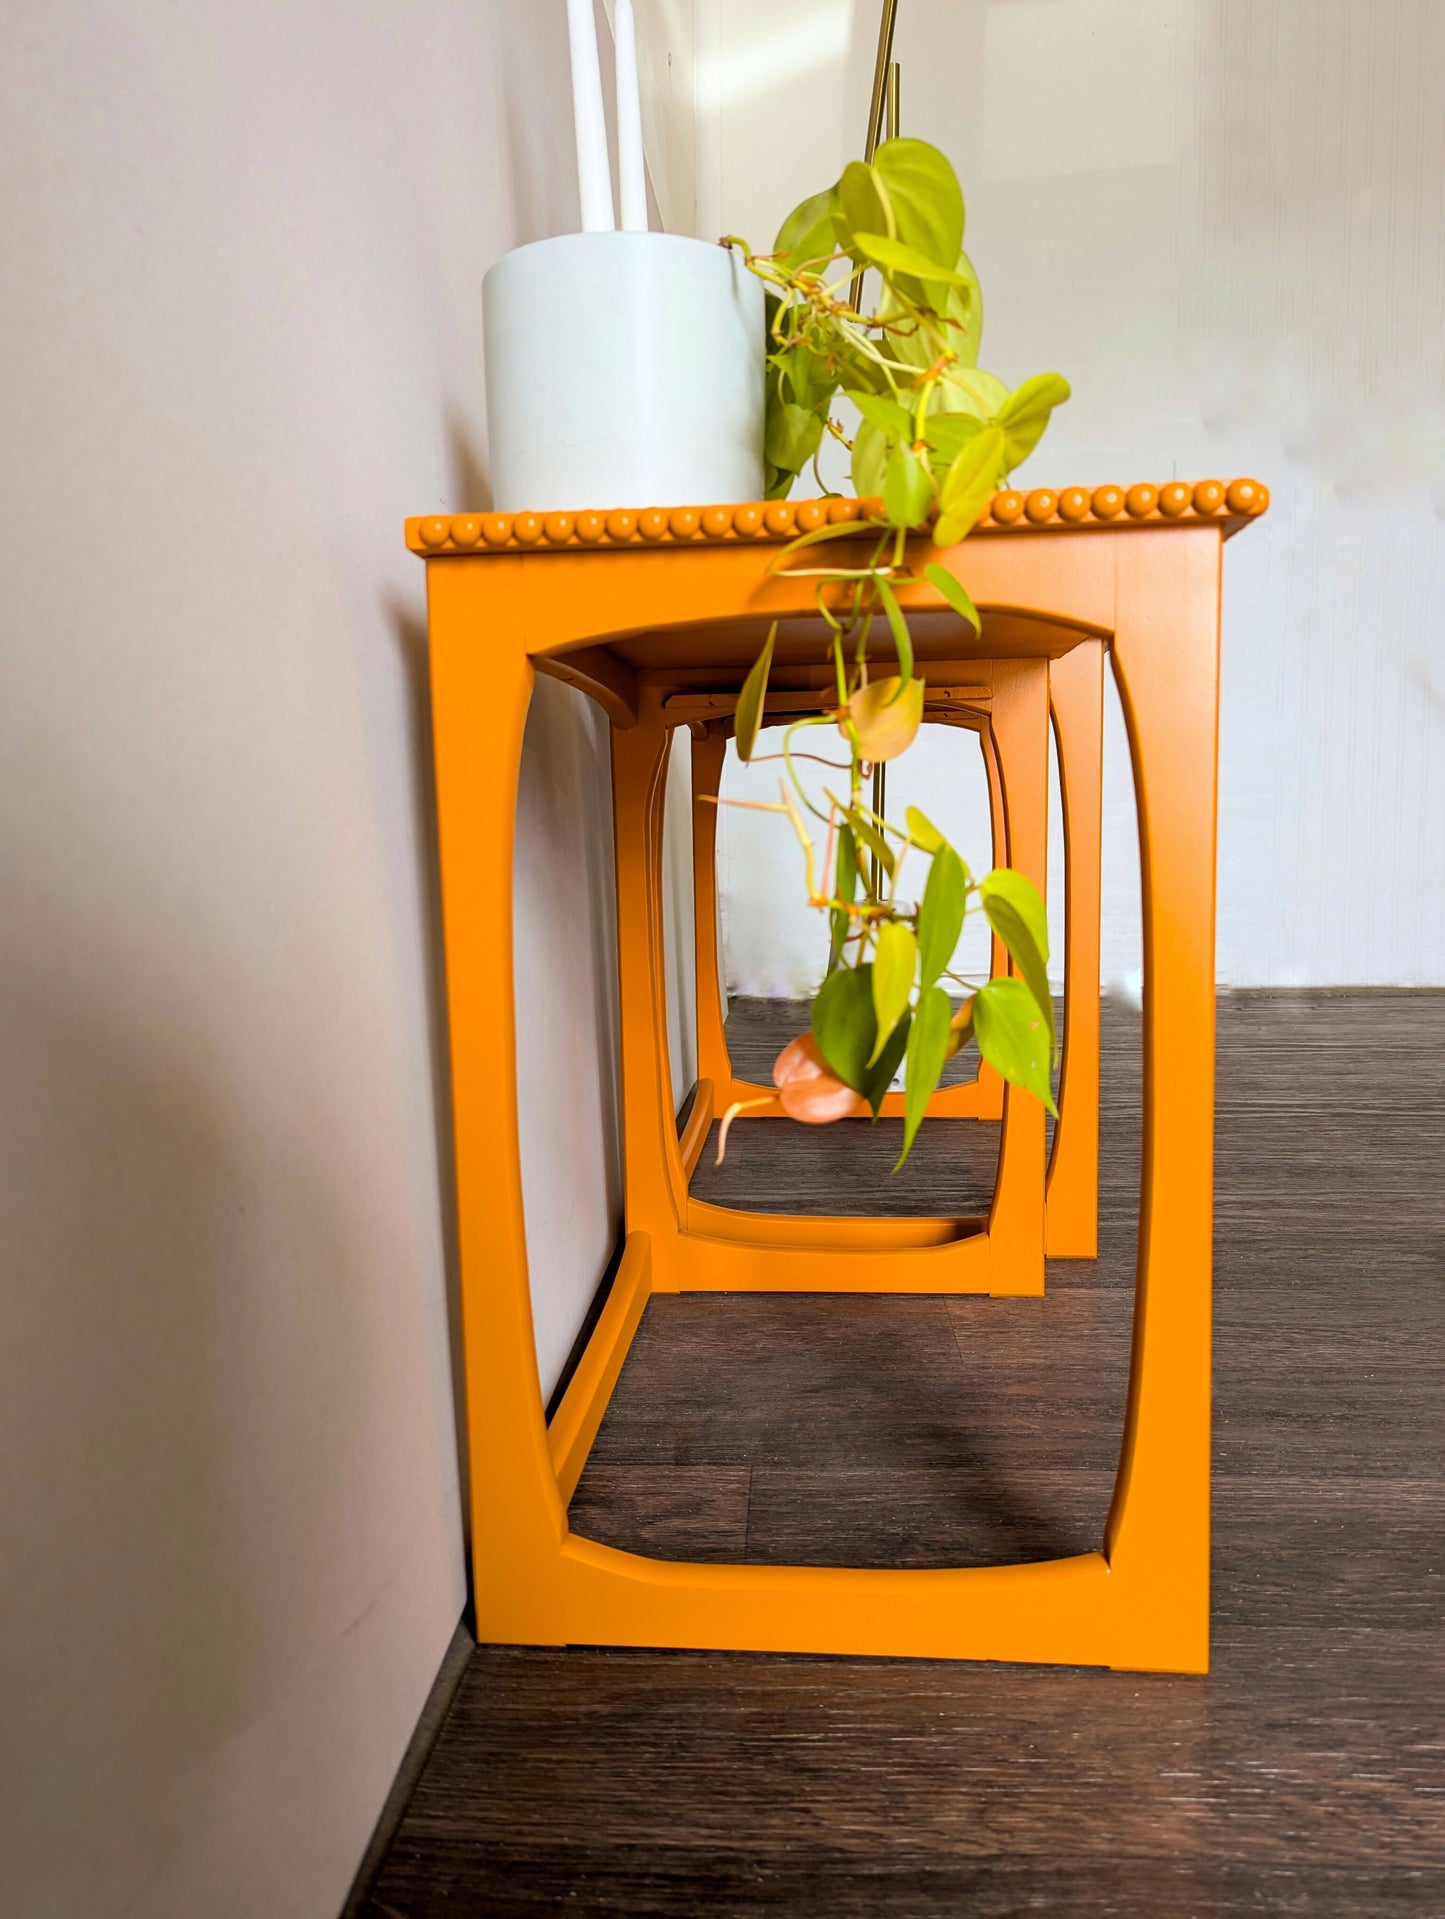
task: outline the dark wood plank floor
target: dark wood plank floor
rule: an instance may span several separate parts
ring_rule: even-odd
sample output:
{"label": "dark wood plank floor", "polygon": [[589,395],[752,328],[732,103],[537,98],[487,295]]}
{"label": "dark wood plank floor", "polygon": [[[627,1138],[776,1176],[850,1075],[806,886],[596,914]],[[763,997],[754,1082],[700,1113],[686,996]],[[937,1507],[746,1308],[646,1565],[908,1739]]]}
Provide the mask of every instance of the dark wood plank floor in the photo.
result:
{"label": "dark wood plank floor", "polygon": [[[922,1662],[483,1648],[475,1656],[366,1908],[377,1919],[473,1914],[1137,1915],[1445,1915],[1445,1337],[1445,996],[1295,995],[1222,1001],[1218,1146],[1214,1664],[1208,1679]],[[572,1509],[578,1532],[666,1556],[909,1565],[1049,1556],[1098,1544],[1124,1405],[1138,1156],[1138,1021],[1113,1011],[1107,1019],[1101,1260],[1052,1264],[1043,1302],[686,1297],[652,1301]],[[886,1192],[890,1144],[867,1127],[806,1129],[769,1121],[741,1127],[723,1174],[843,1205],[867,1183]],[[949,1148],[896,1197],[904,1211],[946,1177]]]}

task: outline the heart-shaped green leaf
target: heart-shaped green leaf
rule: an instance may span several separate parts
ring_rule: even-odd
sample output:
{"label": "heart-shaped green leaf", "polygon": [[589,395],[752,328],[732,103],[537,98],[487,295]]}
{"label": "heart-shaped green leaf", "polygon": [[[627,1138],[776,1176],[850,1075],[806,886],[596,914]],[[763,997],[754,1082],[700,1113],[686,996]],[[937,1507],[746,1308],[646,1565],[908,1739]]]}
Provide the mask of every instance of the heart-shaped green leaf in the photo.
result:
{"label": "heart-shaped green leaf", "polygon": [[[983,300],[976,276],[966,253],[959,252],[956,265],[958,283],[943,287],[921,283],[902,276],[885,286],[886,296],[879,309],[885,317],[898,318],[906,313],[906,302],[915,307],[930,306],[938,317],[956,359],[944,379],[975,366],[980,348],[983,319]],[[924,369],[935,361],[935,347],[928,333],[921,328],[897,331],[891,337],[891,353],[908,364]]]}
{"label": "heart-shaped green leaf", "polygon": [[885,397],[868,393],[855,393],[850,395],[863,418],[882,430],[890,440],[911,443],[913,438],[913,418],[901,404]]}
{"label": "heart-shaped green leaf", "polygon": [[1049,957],[1047,910],[1038,888],[1023,874],[1011,868],[995,868],[980,883],[980,894],[985,907],[991,898],[1010,902],[1044,961]]}
{"label": "heart-shaped green leaf", "polygon": [[924,682],[916,677],[904,684],[899,678],[891,677],[860,688],[849,699],[847,709],[848,718],[856,734],[863,757],[875,765],[896,758],[910,746],[922,721]]}
{"label": "heart-shaped green leaf", "polygon": [[875,1118],[904,1057],[912,1019],[911,1010],[905,1012],[869,1073],[863,1091]]}
{"label": "heart-shaped green leaf", "polygon": [[1003,1078],[1040,1098],[1049,1112],[1057,1116],[1050,1083],[1050,1041],[1040,1010],[1024,980],[1000,977],[992,980],[973,998],[973,1023],[982,1056]]}
{"label": "heart-shaped green leaf", "polygon": [[972,628],[977,633],[981,633],[981,618],[969,595],[955,575],[937,563],[929,563],[923,568],[925,578],[941,593]]}
{"label": "heart-shaped green leaf", "polygon": [[1003,467],[1011,473],[1034,449],[1048,424],[1053,409],[1070,398],[1071,388],[1061,375],[1051,373],[1032,377],[1017,388],[998,411],[997,419],[1004,432]]}
{"label": "heart-shaped green leaf", "polygon": [[933,481],[928,467],[909,445],[896,441],[889,446],[885,462],[883,497],[884,511],[892,526],[911,529],[925,522],[933,497]]}
{"label": "heart-shaped green leaf", "polygon": [[876,1038],[876,1019],[872,999],[871,963],[853,967],[841,966],[826,978],[813,1002],[811,1028],[820,1052],[837,1077],[859,1092],[867,1092],[869,1058]]}
{"label": "heart-shaped green leaf", "polygon": [[912,679],[914,659],[911,637],[906,621],[891,585],[887,580],[879,576],[875,582],[897,651],[900,683],[897,692],[901,694]]}
{"label": "heart-shaped green leaf", "polygon": [[855,237],[859,231],[891,237],[894,231],[892,212],[886,194],[873,168],[864,162],[852,161],[844,170],[835,188],[834,229],[839,246],[856,260],[860,258]]}
{"label": "heart-shaped green leaf", "polygon": [[734,739],[739,758],[746,762],[752,757],[761,723],[770,668],[778,627],[774,621],[762,652],[748,674],[738,698],[734,719]]}
{"label": "heart-shaped green leaf", "polygon": [[949,996],[942,988],[935,986],[922,993],[911,1022],[906,1051],[905,1078],[905,1123],[903,1149],[892,1171],[897,1171],[907,1158],[926,1110],[928,1101],[937,1084],[949,1054],[953,1011]]}
{"label": "heart-shaped green leaf", "polygon": [[1048,939],[1046,911],[1038,891],[1024,875],[1008,868],[994,870],[980,883],[980,896],[989,924],[1004,944],[1021,973],[1046,1024],[1052,1057],[1055,1032],[1053,1003],[1047,976]]}
{"label": "heart-shaped green leaf", "polygon": [[[855,493],[859,498],[880,495],[883,490],[887,457],[890,443],[886,435],[868,419],[863,419],[853,444],[850,470]],[[855,401],[861,396],[854,394]]]}
{"label": "heart-shaped green leaf", "polygon": [[788,273],[793,273],[806,266],[816,268],[826,263],[838,251],[834,222],[836,198],[834,189],[827,189],[808,198],[790,213],[780,229],[774,244],[774,253],[779,256],[778,264]]}
{"label": "heart-shaped green leaf", "polygon": [[941,412],[929,414],[925,422],[924,436],[935,470],[950,467],[961,452],[965,444],[982,430],[984,423],[980,417],[966,412]]}
{"label": "heart-shaped green leaf", "polygon": [[932,986],[948,966],[956,949],[965,917],[968,881],[967,870],[957,852],[944,842],[933,856],[918,915],[921,985],[926,988]]}
{"label": "heart-shaped green leaf", "polygon": [[784,401],[781,405],[769,410],[765,434],[765,455],[773,465],[799,472],[816,450],[822,438],[824,423],[822,413],[805,409],[789,401]]}
{"label": "heart-shaped green leaf", "polygon": [[878,930],[872,967],[872,993],[877,1030],[868,1066],[874,1066],[908,1005],[917,965],[918,943],[912,928],[900,922],[885,922]]}
{"label": "heart-shaped green leaf", "polygon": [[962,286],[967,283],[954,266],[935,263],[911,247],[886,235],[861,230],[853,235],[853,252],[893,277],[906,276],[928,286]]}
{"label": "heart-shaped green leaf", "polygon": [[805,343],[799,343],[776,352],[770,359],[784,388],[781,397],[786,398],[789,393],[797,405],[810,412],[825,409],[838,385],[836,372],[830,368],[825,357],[815,352]]}
{"label": "heart-shaped green leaf", "polygon": [[999,409],[1008,401],[1009,389],[994,375],[981,368],[952,366],[945,371],[941,388],[947,408],[975,415],[983,424],[995,424]]}
{"label": "heart-shaped green leaf", "polygon": [[878,146],[873,161],[875,173],[883,182],[894,216],[889,233],[934,264],[952,267],[962,247],[965,218],[964,200],[953,166],[939,149],[919,139],[897,137]]}
{"label": "heart-shaped green leaf", "polygon": [[920,809],[910,805],[906,809],[905,818],[910,840],[924,852],[934,854],[942,847],[948,844],[940,832]]}
{"label": "heart-shaped green leaf", "polygon": [[968,442],[949,471],[941,489],[939,518],[934,530],[935,545],[945,547],[959,543],[973,527],[987,506],[995,487],[1003,445],[1003,432],[996,426],[988,426]]}

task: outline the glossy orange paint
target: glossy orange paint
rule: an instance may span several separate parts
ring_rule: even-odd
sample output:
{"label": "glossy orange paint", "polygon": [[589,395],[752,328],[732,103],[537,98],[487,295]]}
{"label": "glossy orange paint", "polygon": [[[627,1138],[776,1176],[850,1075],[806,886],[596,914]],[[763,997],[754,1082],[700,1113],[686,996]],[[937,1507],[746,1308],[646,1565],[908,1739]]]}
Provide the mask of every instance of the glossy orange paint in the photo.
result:
{"label": "glossy orange paint", "polygon": [[[671,1104],[661,959],[661,825],[672,697],[734,694],[771,619],[781,620],[773,685],[804,698],[824,683],[810,584],[768,573],[766,547],[814,516],[847,518],[856,502],[801,502],[631,515],[514,516],[409,523],[409,541],[427,555],[437,790],[445,915],[477,1621],[482,1640],[528,1644],[590,1643],[982,1658],[1199,1672],[1207,1670],[1214,895],[1219,590],[1222,537],[1268,504],[1264,488],[1245,480],[1178,489],[1067,489],[1044,502],[1001,494],[967,546],[939,553],[985,613],[977,640],[929,586],[903,590],[930,689],[987,686],[1011,863],[1043,878],[1046,713],[1052,700],[1061,742],[1090,735],[1095,669],[1107,649],[1125,713],[1139,813],[1144,927],[1144,1143],[1133,1356],[1119,1477],[1104,1539],[1095,1553],[1035,1565],[919,1571],[678,1564],[620,1552],[570,1534],[565,1506],[649,1292],[682,1288],[1036,1292],[1042,1287],[1043,1131],[1039,1105],[1006,1091],[999,1183],[988,1219],[960,1221],[805,1220],[729,1213],[691,1201]],[[538,669],[582,685],[613,719],[627,1225],[624,1277],[548,1433],[533,1342],[519,1166],[511,911],[517,773],[530,688]],[[1077,857],[1091,859],[1079,821],[1094,780],[1086,756],[1062,767]],[[1071,967],[1098,929],[1070,917]]]}

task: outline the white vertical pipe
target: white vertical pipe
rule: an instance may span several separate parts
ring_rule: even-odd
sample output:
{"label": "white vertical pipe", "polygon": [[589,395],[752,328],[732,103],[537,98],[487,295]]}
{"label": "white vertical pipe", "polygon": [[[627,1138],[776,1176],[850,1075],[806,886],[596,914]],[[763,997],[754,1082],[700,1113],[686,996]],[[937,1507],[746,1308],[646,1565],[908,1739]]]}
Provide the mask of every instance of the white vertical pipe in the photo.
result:
{"label": "white vertical pipe", "polygon": [[625,231],[647,231],[648,222],[633,0],[615,0],[614,21],[617,137],[618,141],[620,224]]}
{"label": "white vertical pipe", "polygon": [[583,232],[612,231],[615,225],[598,52],[592,0],[567,0],[569,37],[581,220]]}

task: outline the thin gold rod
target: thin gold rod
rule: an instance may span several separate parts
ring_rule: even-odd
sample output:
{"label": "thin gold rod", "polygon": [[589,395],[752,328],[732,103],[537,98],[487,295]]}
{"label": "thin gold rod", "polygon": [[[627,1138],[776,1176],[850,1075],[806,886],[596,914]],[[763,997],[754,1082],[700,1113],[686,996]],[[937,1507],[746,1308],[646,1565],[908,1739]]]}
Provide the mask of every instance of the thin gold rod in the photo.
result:
{"label": "thin gold rod", "polygon": [[[889,91],[890,69],[896,73],[896,65],[892,61],[892,50],[898,0],[884,0],[881,17],[878,44],[864,153],[865,162],[872,162],[884,125],[886,97]],[[859,310],[864,274],[860,269],[851,280],[849,303],[855,312]],[[889,129],[891,135],[896,135],[896,80],[892,88],[895,105],[895,115]]]}
{"label": "thin gold rod", "polygon": [[[897,137],[899,130],[899,94],[900,66],[892,57],[897,0],[884,0],[864,158],[871,163],[881,136],[890,139]],[[886,768],[882,762],[876,762],[872,774],[872,811],[877,818],[884,818],[886,803]],[[852,280],[849,303],[858,311],[864,275],[860,271]],[[875,857],[871,862],[874,892],[881,891],[882,874]]]}
{"label": "thin gold rod", "polygon": [[883,128],[885,97],[889,67],[892,60],[892,51],[896,18],[897,0],[885,0],[883,5],[864,153],[865,160],[872,161]]}

